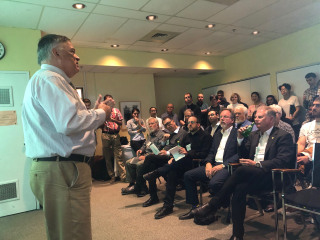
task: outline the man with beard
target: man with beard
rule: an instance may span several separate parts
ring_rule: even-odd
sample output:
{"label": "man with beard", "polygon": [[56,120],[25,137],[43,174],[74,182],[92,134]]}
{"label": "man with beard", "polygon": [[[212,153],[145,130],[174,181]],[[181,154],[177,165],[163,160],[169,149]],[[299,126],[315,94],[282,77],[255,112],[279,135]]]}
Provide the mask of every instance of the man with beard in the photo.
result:
{"label": "man with beard", "polygon": [[207,125],[207,116],[208,108],[209,108],[208,104],[203,102],[204,97],[202,93],[198,94],[197,100],[198,100],[196,104],[200,108],[201,112],[201,126],[203,126],[205,128]]}
{"label": "man with beard", "polygon": [[[239,128],[247,126],[253,124],[247,119],[248,109],[246,107],[242,106],[239,106],[234,109],[235,119],[235,123],[236,121],[235,127],[239,129]],[[258,130],[255,124],[252,129],[252,131]]]}
{"label": "man with beard", "polygon": [[199,107],[197,105],[193,104],[193,101],[191,93],[186,93],[184,97],[185,103],[186,105],[184,106],[180,109],[178,118],[181,126],[183,127],[186,124],[184,118],[184,111],[187,109],[189,109],[194,112],[194,116],[199,117],[200,117],[201,113],[201,111]]}
{"label": "man with beard", "polygon": [[204,130],[206,131],[213,137],[216,132],[221,128],[219,120],[219,113],[213,110],[210,110],[208,113],[208,119],[210,123],[210,125]]}

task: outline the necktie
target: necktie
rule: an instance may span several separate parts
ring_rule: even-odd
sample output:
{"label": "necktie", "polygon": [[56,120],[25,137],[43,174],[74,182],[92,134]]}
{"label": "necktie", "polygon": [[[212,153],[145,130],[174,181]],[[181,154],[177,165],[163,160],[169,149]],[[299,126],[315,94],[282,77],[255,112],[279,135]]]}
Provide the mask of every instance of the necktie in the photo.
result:
{"label": "necktie", "polygon": [[76,89],[72,82],[69,83],[71,87],[75,90],[76,90]]}

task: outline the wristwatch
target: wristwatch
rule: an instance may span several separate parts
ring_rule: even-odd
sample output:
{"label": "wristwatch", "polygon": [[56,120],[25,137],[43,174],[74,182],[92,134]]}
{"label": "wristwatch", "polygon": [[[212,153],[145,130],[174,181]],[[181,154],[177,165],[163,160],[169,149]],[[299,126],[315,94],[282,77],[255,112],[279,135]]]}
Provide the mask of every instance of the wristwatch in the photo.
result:
{"label": "wristwatch", "polygon": [[258,168],[261,168],[261,164],[262,163],[258,162],[254,165]]}

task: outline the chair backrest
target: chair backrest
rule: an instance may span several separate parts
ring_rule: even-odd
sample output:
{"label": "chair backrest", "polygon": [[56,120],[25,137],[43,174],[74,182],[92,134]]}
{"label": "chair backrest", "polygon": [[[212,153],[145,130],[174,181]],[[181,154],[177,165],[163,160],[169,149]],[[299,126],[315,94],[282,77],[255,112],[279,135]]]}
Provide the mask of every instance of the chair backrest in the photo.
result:
{"label": "chair backrest", "polygon": [[315,187],[320,188],[320,143],[315,143],[313,149],[313,163],[312,180],[312,186]]}

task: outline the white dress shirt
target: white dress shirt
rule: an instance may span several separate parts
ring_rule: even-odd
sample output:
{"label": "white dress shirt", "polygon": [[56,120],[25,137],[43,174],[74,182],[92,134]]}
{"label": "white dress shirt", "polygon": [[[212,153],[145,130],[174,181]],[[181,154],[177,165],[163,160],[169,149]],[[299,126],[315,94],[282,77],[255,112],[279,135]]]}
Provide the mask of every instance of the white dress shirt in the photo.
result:
{"label": "white dress shirt", "polygon": [[213,136],[216,130],[220,124],[219,122],[213,127],[212,125],[212,129],[210,134],[213,138]]}
{"label": "white dress shirt", "polygon": [[22,109],[22,119],[26,149],[26,157],[35,158],[57,156],[67,157],[71,154],[79,154],[87,156],[93,156],[96,145],[96,140],[94,130],[104,123],[106,115],[103,109],[87,110],[85,105],[78,95],[75,89],[69,84],[71,81],[61,69],[47,64],[42,64],[41,69],[36,72],[30,80],[26,88]]}
{"label": "white dress shirt", "polygon": [[215,162],[219,163],[223,163],[223,158],[225,147],[227,141],[231,131],[233,127],[232,125],[231,127],[230,127],[226,130],[224,132],[223,128],[221,131],[222,135],[222,138],[219,145],[215,158]]}

